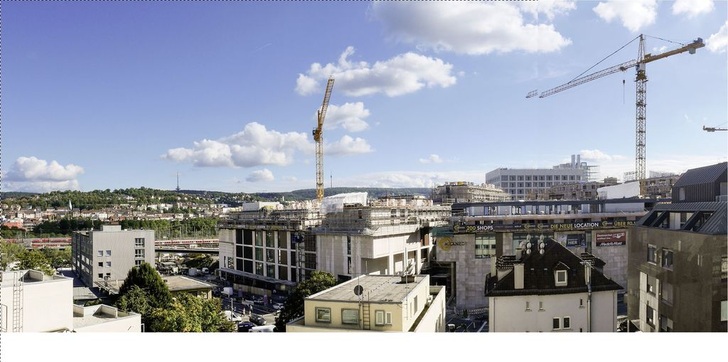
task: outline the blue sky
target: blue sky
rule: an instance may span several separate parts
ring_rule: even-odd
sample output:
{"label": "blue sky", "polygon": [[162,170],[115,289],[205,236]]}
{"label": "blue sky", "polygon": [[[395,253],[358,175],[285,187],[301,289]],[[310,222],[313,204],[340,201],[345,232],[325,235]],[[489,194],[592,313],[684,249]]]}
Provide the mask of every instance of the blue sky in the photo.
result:
{"label": "blue sky", "polygon": [[647,53],[668,51],[701,37],[707,45],[693,54],[678,54],[647,64],[647,171],[678,172],[727,160],[728,132],[705,133],[702,125],[728,128],[728,11],[726,1],[642,1],[334,2],[1,2],[2,100],[2,191],[96,190],[141,187],[174,190],[178,178],[182,189],[240,192],[285,191],[315,187],[315,146],[311,135],[328,76],[336,78],[323,130],[325,186],[431,187],[450,181],[484,182],[485,173],[499,167],[522,168],[549,167],[567,161],[573,153],[599,168],[599,179],[635,170],[635,69],[610,75],[545,98],[525,98],[528,91],[551,89],[581,75],[637,58],[639,34],[645,34]]}

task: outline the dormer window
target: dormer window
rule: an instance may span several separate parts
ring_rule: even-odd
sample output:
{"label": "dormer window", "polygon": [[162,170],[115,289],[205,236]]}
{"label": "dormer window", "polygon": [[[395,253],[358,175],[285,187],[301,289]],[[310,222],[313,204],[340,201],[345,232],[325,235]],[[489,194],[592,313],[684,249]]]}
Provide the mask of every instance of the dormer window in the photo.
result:
{"label": "dormer window", "polygon": [[565,270],[556,270],[555,273],[555,285],[558,286],[566,286],[567,284],[567,271]]}

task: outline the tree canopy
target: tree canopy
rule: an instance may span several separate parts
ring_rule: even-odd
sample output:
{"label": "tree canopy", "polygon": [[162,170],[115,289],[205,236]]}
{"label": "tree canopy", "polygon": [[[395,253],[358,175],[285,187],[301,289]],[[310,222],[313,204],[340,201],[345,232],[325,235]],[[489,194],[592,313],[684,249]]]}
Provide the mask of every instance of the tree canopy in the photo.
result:
{"label": "tree canopy", "polygon": [[122,311],[133,311],[142,315],[142,320],[148,332],[230,332],[236,329],[235,323],[226,320],[222,311],[219,298],[208,299],[184,292],[172,294],[159,273],[149,263],[142,263],[141,265],[130,270],[120,289],[116,305]]}
{"label": "tree canopy", "polygon": [[299,283],[288,298],[283,308],[280,312],[275,321],[276,331],[285,332],[286,324],[291,321],[304,315],[304,299],[311,295],[330,288],[337,284],[336,279],[333,275],[327,272],[317,270],[311,273],[310,278]]}

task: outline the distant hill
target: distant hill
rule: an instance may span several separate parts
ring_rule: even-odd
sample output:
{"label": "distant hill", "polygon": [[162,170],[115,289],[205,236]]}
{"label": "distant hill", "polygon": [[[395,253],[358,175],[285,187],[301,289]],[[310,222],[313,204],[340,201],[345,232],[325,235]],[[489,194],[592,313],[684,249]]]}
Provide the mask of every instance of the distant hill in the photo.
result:
{"label": "distant hill", "polygon": [[[87,192],[73,191],[55,191],[47,193],[7,192],[0,192],[0,200],[43,208],[50,207],[67,207],[69,200],[76,208],[87,209],[96,209],[128,202],[123,196],[131,196],[143,203],[150,200],[152,196],[160,202],[171,203],[175,202],[180,194],[192,196],[193,200],[186,201],[195,203],[195,199],[204,203],[223,203],[233,206],[238,206],[245,202],[254,201],[280,201],[283,197],[284,201],[294,201],[311,200],[316,198],[315,189],[304,189],[285,192],[236,193],[200,190],[159,190],[141,187],[129,189],[115,190],[96,190]],[[385,196],[421,195],[430,198],[432,189],[426,188],[378,188],[356,187],[337,187],[325,189],[325,196],[329,196],[344,193],[367,192],[369,198],[379,198]]]}

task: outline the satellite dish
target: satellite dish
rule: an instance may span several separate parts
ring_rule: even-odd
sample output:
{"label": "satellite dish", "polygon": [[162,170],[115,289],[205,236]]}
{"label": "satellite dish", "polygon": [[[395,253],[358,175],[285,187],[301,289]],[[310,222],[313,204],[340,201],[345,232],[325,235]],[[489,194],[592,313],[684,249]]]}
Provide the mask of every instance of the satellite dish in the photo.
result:
{"label": "satellite dish", "polygon": [[354,294],[358,296],[361,296],[363,292],[363,287],[360,285],[356,285],[354,289]]}

